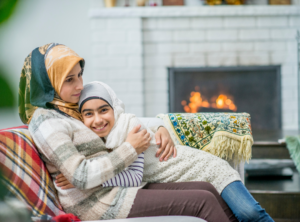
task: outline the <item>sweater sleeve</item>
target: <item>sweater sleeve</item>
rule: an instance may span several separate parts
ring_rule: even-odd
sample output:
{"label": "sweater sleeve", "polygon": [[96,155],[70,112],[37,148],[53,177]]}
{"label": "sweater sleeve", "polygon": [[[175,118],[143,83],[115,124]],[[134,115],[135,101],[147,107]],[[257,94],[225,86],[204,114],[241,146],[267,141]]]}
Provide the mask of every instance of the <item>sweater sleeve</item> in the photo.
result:
{"label": "sweater sleeve", "polygon": [[[73,135],[71,126],[66,120],[57,118],[51,118],[42,121],[36,120],[32,120],[29,126],[29,130],[38,149],[73,185],[79,189],[90,189],[100,185],[112,178],[122,171],[137,159],[137,154],[134,148],[129,143],[125,142],[123,143],[111,153],[107,153],[89,159],[84,155],[80,153],[73,143],[72,139]],[[88,138],[92,134],[83,130],[82,135],[80,135],[81,131],[76,133],[87,140],[83,148],[87,149],[89,140],[92,143],[96,141]],[[99,142],[99,146],[103,146],[105,148],[104,144]]]}
{"label": "sweater sleeve", "polygon": [[136,187],[141,185],[142,180],[143,176],[144,162],[144,153],[140,153],[138,157],[128,168],[121,172],[113,178],[109,180],[102,184],[103,187],[115,186],[130,187]]}

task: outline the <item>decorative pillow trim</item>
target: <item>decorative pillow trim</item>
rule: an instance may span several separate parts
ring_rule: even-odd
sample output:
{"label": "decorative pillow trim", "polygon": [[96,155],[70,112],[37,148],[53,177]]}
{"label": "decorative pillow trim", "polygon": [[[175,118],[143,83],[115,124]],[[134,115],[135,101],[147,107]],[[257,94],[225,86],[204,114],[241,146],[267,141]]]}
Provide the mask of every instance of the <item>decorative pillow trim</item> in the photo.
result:
{"label": "decorative pillow trim", "polygon": [[233,135],[227,132],[216,132],[212,139],[210,143],[201,150],[206,151],[223,159],[229,160],[233,160],[235,164],[237,164],[241,161],[245,161],[249,162],[251,158],[252,154],[252,149],[253,139],[251,135],[239,136]]}

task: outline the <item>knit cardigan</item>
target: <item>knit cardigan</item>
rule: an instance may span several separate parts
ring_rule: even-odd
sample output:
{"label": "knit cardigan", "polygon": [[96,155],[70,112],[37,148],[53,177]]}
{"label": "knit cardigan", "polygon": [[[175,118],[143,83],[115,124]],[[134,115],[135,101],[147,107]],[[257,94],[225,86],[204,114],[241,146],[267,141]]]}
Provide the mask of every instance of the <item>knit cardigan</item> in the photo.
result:
{"label": "knit cardigan", "polygon": [[54,110],[50,110],[38,108],[35,112],[29,125],[29,130],[33,139],[48,170],[54,180],[57,175],[61,172],[76,188],[64,190],[56,186],[60,202],[63,207],[65,212],[74,214],[82,220],[96,220],[107,219],[126,218],[129,213],[137,192],[145,183],[138,187],[101,187],[102,184],[122,171],[137,159],[138,156],[135,149],[129,143],[125,142],[112,152],[108,153],[105,145],[101,139],[81,122],[73,118],[65,116]]}

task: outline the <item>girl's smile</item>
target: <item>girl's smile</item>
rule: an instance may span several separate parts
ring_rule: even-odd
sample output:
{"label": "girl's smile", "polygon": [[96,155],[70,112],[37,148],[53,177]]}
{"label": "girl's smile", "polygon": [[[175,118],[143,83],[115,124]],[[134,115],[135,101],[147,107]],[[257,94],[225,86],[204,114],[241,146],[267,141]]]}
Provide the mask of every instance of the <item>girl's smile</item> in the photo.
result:
{"label": "girl's smile", "polygon": [[94,127],[93,126],[94,131],[100,132],[101,131],[105,130],[106,126],[107,128],[108,123],[105,124],[105,125],[101,127],[96,127],[98,128]]}

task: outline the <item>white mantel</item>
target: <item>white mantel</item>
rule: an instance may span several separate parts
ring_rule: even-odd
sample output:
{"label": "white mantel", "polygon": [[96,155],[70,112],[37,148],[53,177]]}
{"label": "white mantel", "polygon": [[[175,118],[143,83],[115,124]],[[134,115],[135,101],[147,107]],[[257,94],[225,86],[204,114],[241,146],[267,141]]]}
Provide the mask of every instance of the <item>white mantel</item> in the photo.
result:
{"label": "white mantel", "polygon": [[120,17],[125,18],[140,17],[144,18],[163,17],[192,17],[229,16],[285,16],[300,15],[300,6],[201,6],[197,7],[177,6],[165,6],[163,7],[125,7],[105,8],[91,9],[89,13],[89,18],[105,18]]}
{"label": "white mantel", "polygon": [[217,6],[211,7],[207,6],[191,7],[174,6],[172,7],[160,7],[98,8],[90,10],[89,15],[91,20],[94,79],[107,82],[117,93],[126,105],[127,112],[135,113],[139,116],[154,116],[159,113],[168,112],[168,88],[167,67],[205,67],[228,66],[275,65],[281,65],[282,95],[282,124],[284,129],[297,129],[298,113],[297,98],[297,54],[295,37],[297,30],[300,30],[300,6]]}

